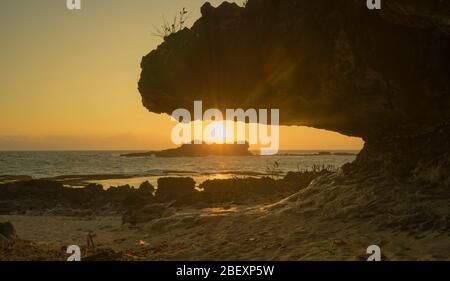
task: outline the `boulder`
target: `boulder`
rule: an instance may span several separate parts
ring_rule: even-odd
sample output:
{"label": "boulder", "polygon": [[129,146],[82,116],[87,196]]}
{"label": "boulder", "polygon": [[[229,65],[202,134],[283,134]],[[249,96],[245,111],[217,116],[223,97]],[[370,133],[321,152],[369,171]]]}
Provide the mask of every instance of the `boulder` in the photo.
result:
{"label": "boulder", "polygon": [[152,185],[147,181],[143,182],[139,187],[138,190],[143,193],[154,193],[155,191],[155,189],[153,185]]}
{"label": "boulder", "polygon": [[139,208],[155,201],[155,199],[151,192],[149,193],[137,191],[137,192],[131,194],[126,198],[123,200],[122,205],[128,210],[134,208]]}
{"label": "boulder", "polygon": [[104,190],[103,185],[99,184],[91,183],[87,185],[86,184],[85,189],[86,191],[99,192],[103,191]]}
{"label": "boulder", "polygon": [[4,223],[0,223],[0,234],[4,239],[11,240],[17,238],[17,235],[14,227],[11,222],[6,222]]}
{"label": "boulder", "polygon": [[158,188],[155,195],[156,199],[160,201],[166,202],[174,200],[180,201],[191,198],[198,193],[195,187],[195,181],[191,178],[186,177],[184,178],[166,177],[168,178],[158,178]]}
{"label": "boulder", "polygon": [[201,193],[201,197],[204,201],[209,202],[221,203],[230,202],[245,202],[249,200],[253,200],[256,196],[262,196],[273,195],[278,192],[277,182],[273,179],[269,178],[246,178],[242,179],[238,179],[208,180],[200,185],[200,189],[204,189]]}

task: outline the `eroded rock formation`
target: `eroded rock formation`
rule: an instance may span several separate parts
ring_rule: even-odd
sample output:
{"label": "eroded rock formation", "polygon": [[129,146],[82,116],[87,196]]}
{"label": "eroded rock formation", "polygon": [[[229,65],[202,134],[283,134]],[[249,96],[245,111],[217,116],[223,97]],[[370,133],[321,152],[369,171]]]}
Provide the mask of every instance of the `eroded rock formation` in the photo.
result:
{"label": "eroded rock formation", "polygon": [[[335,131],[348,135],[361,137],[368,143],[360,159],[365,160],[382,151],[385,143],[390,150],[408,144],[400,158],[409,161],[405,155],[422,151],[426,145],[443,141],[422,141],[424,135],[439,139],[437,132],[449,132],[450,102],[450,2],[435,0],[383,1],[383,9],[379,11],[367,10],[366,1],[352,0],[335,1],[315,0],[250,0],[245,8],[225,2],[215,9],[208,2],[201,8],[202,16],[192,27],[166,37],[162,44],[143,58],[139,86],[144,106],[153,112],[170,114],[176,108],[192,108],[192,100],[202,100],[205,108],[280,108],[281,123],[287,125],[303,125]],[[438,154],[448,154],[448,145],[443,145],[423,158],[431,158]]]}

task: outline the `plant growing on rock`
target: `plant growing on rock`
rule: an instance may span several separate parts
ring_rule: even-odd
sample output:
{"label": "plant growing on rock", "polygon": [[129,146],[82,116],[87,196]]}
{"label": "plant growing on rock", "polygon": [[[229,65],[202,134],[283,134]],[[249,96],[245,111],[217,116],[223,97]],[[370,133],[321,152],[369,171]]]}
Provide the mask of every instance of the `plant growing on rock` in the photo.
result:
{"label": "plant growing on rock", "polygon": [[160,37],[164,39],[173,34],[184,29],[186,26],[186,22],[189,18],[192,12],[188,12],[184,6],[174,17],[172,21],[166,21],[164,17],[163,18],[163,23],[158,27],[154,27],[155,31],[153,33],[154,36],[156,36]]}

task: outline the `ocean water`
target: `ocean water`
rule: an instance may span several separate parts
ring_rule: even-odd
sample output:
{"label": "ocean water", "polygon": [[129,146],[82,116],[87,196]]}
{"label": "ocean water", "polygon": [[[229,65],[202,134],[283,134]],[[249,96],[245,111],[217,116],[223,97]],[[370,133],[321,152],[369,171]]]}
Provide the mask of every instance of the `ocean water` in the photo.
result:
{"label": "ocean water", "polygon": [[[193,177],[198,184],[208,179],[251,176],[260,177],[269,174],[268,169],[276,161],[278,165],[277,171],[282,175],[288,172],[311,168],[315,165],[331,165],[337,168],[355,159],[356,155],[317,155],[318,151],[283,151],[276,156],[224,157],[214,156],[194,158],[190,157],[168,158],[144,157],[131,158],[121,157],[121,154],[129,153],[133,151],[87,151],[45,152],[41,151],[29,152],[23,151],[19,152],[0,152],[0,176],[9,175],[26,175],[35,178],[47,178],[72,175],[106,175],[104,180],[91,180],[109,187],[125,184],[129,184],[136,187],[145,180],[149,180],[152,184],[156,184],[157,178],[167,176],[186,176]],[[338,151],[355,154],[359,151]]]}

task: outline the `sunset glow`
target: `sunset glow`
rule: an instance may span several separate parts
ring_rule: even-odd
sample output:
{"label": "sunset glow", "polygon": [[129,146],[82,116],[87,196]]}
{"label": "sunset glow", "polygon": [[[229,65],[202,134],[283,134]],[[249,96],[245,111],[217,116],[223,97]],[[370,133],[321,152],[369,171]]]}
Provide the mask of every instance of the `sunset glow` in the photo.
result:
{"label": "sunset glow", "polygon": [[[191,25],[200,15],[200,8],[204,0],[136,1],[124,6],[123,1],[112,0],[106,5],[101,1],[86,1],[80,13],[67,10],[63,1],[8,1],[2,4],[0,24],[3,40],[0,46],[0,60],[9,68],[1,68],[0,74],[3,78],[0,87],[0,150],[69,150],[160,149],[174,146],[170,139],[170,133],[174,125],[169,116],[150,113],[143,107],[137,85],[140,74],[141,57],[162,42],[162,38],[152,35],[153,27],[161,24],[162,18],[175,14],[183,6],[192,12],[187,24]],[[298,127],[280,127],[280,149],[361,149],[363,142],[359,139],[350,138],[335,133]],[[217,135],[211,141],[221,141],[225,138],[223,129],[217,126]],[[215,6],[222,1],[214,0],[210,3]],[[30,41],[34,51],[29,51]]]}

